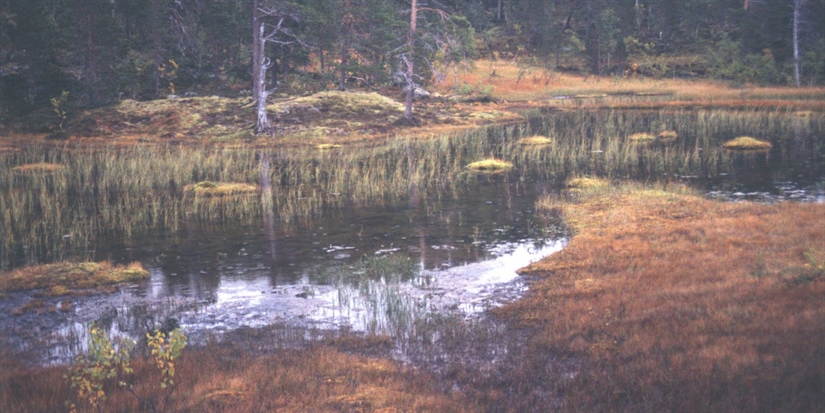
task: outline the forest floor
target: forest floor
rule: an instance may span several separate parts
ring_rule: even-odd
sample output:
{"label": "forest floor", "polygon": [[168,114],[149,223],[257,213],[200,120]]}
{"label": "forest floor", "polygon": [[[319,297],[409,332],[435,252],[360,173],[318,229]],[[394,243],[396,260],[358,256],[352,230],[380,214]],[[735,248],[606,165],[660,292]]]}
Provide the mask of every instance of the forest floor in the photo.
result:
{"label": "forest floor", "polygon": [[25,142],[64,142],[93,145],[102,144],[168,143],[176,144],[239,145],[271,147],[276,146],[347,144],[369,142],[399,135],[427,137],[495,123],[502,124],[521,121],[526,110],[577,110],[583,108],[659,109],[666,108],[780,108],[801,111],[825,111],[825,88],[785,88],[732,87],[723,83],[708,80],[656,79],[630,75],[626,77],[585,77],[520,65],[508,60],[490,61],[480,60],[471,67],[462,68],[432,87],[430,97],[415,100],[413,124],[403,121],[403,97],[400,89],[384,89],[381,93],[358,91],[325,91],[306,96],[281,97],[270,101],[268,111],[273,128],[270,134],[256,135],[252,132],[255,121],[253,102],[248,98],[232,98],[212,96],[175,98],[146,101],[123,100],[113,105],[70,114],[63,123],[51,110],[25,121],[29,130],[36,129],[41,133],[13,133],[14,127],[1,131],[0,150]]}

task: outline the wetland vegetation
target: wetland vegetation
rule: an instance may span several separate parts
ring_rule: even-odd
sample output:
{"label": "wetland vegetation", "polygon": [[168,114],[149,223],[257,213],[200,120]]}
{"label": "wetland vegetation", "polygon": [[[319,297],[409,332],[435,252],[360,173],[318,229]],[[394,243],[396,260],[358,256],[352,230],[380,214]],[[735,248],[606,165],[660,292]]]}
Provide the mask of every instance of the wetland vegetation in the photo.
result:
{"label": "wetland vegetation", "polygon": [[[258,2],[286,6],[285,25],[298,44],[262,44],[272,63],[262,82],[271,91],[249,90],[251,65],[261,63],[251,53],[254,8],[242,2],[121,2],[0,2],[0,187],[0,412],[73,411],[439,411],[700,412],[825,410],[825,108],[824,19],[796,19],[825,14],[822,1],[726,2],[712,0],[620,2],[610,0],[564,1],[443,2],[420,9],[417,29],[402,37],[416,3],[374,1]],[[269,115],[269,128],[256,131],[256,109]],[[406,117],[403,95],[414,97],[414,117]],[[98,21],[85,32],[69,30]]]}

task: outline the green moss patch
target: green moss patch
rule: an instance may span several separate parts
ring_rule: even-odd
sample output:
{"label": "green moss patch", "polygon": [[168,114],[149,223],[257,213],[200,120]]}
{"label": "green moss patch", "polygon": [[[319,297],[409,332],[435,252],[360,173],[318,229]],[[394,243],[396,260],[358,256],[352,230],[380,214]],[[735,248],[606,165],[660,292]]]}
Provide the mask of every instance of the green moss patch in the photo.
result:
{"label": "green moss patch", "polygon": [[204,181],[194,184],[185,186],[184,190],[188,193],[197,196],[203,196],[207,197],[214,196],[240,195],[247,194],[253,194],[258,193],[259,189],[256,185],[245,183],[224,183],[208,181]]}
{"label": "green moss patch", "polygon": [[769,150],[772,146],[770,142],[763,141],[750,137],[744,136],[725,142],[722,146],[726,149],[731,150],[754,151],[765,150]]}
{"label": "green moss patch", "polygon": [[149,277],[149,272],[139,263],[133,263],[127,266],[117,266],[107,262],[84,262],[82,263],[62,263],[38,265],[23,267],[10,272],[0,273],[0,292],[9,292],[36,289],[46,289],[49,296],[70,294],[71,289],[85,289],[143,280]]}

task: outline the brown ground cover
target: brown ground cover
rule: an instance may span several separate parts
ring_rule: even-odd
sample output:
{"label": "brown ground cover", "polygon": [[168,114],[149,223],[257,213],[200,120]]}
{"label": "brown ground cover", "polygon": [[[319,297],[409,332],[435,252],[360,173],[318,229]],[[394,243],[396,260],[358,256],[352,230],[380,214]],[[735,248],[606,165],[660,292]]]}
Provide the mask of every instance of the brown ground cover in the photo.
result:
{"label": "brown ground cover", "polygon": [[683,192],[623,187],[577,191],[569,202],[546,199],[542,207],[560,209],[575,233],[569,245],[562,251],[524,269],[523,274],[538,277],[527,296],[500,313],[538,331],[531,345],[544,350],[534,353],[537,361],[551,353],[581,360],[576,378],[557,391],[563,394],[564,411],[823,411],[825,407],[825,217],[824,204],[780,203],[769,205],[749,203],[719,203]]}
{"label": "brown ground cover", "polygon": [[[457,395],[446,395],[432,386],[432,380],[422,373],[387,360],[351,355],[329,348],[278,351],[264,356],[253,356],[245,349],[226,344],[216,344],[203,349],[185,351],[182,357],[176,361],[176,368],[181,378],[181,384],[172,394],[167,411],[182,412],[405,412],[462,412],[475,410],[473,403]],[[64,377],[68,369],[62,367],[34,368],[24,365],[9,357],[0,357],[0,412],[48,412],[65,411],[64,401],[74,400],[74,392]],[[124,380],[134,385],[135,393],[161,401],[164,393],[159,387],[160,376],[155,367],[141,358],[132,363],[134,374],[111,379],[104,390],[108,396],[101,411],[110,412],[128,412],[143,411],[136,398],[126,391],[118,388],[116,380]]]}

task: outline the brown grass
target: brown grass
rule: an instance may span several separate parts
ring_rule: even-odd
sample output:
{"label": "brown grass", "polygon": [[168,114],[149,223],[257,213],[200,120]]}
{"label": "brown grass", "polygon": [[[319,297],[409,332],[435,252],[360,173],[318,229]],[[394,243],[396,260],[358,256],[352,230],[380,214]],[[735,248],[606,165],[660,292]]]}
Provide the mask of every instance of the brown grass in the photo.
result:
{"label": "brown grass", "polygon": [[552,354],[568,355],[583,360],[575,380],[564,391],[564,411],[823,411],[825,407],[825,249],[825,205],[793,203],[763,204],[712,202],[679,189],[667,191],[624,187],[590,192],[582,191],[560,207],[575,235],[564,250],[526,268],[522,273],[540,277],[526,297],[501,312],[538,331],[532,344]]}
{"label": "brown grass", "polygon": [[[251,356],[248,351],[229,344],[213,344],[204,349],[186,350],[175,366],[182,380],[172,397],[169,411],[182,412],[375,412],[459,412],[478,411],[478,406],[458,395],[449,395],[434,386],[430,377],[390,361],[346,354],[330,348],[307,350],[284,350],[265,355]],[[9,357],[0,357],[0,412],[64,411],[63,402],[72,398],[72,392],[63,376],[67,368],[29,368]],[[140,394],[156,397],[160,395],[158,374],[153,366],[140,359],[132,363],[136,374],[126,378]],[[106,388],[109,396],[104,412],[126,412],[141,411],[134,397],[113,385]]]}
{"label": "brown grass", "polygon": [[68,294],[71,289],[82,289],[93,288],[127,282],[135,282],[147,278],[149,274],[138,261],[127,266],[117,266],[107,261],[103,262],[92,262],[74,263],[66,262],[23,267],[9,272],[0,273],[0,293],[36,289],[49,289],[49,295],[61,295]]}

